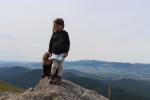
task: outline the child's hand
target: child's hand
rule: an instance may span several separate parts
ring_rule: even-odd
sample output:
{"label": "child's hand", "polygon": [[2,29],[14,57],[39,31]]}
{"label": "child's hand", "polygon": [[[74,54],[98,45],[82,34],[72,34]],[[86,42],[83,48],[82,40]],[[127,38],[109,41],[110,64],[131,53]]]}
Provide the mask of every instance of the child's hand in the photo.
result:
{"label": "child's hand", "polygon": [[64,57],[67,57],[68,55],[68,53],[64,53]]}
{"label": "child's hand", "polygon": [[49,57],[53,56],[52,55],[52,53],[49,53]]}

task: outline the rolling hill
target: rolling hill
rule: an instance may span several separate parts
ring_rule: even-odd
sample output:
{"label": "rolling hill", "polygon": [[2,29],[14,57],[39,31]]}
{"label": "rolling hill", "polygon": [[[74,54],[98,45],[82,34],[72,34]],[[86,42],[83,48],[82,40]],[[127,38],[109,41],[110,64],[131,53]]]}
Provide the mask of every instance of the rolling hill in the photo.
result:
{"label": "rolling hill", "polygon": [[3,92],[10,92],[17,93],[21,93],[25,90],[23,89],[22,89],[13,85],[7,83],[1,80],[0,81],[0,90],[1,94]]}

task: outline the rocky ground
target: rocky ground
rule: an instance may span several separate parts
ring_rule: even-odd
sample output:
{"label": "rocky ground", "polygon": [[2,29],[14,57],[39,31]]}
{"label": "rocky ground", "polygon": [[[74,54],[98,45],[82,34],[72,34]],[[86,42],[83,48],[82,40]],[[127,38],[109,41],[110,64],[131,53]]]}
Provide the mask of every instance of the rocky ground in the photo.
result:
{"label": "rocky ground", "polygon": [[99,94],[94,91],[86,89],[75,84],[69,81],[65,80],[62,81],[61,85],[56,85],[50,84],[48,83],[48,79],[41,79],[37,85],[36,84],[35,88],[30,88],[23,93],[8,93],[0,94],[0,100],[107,100],[109,99]]}

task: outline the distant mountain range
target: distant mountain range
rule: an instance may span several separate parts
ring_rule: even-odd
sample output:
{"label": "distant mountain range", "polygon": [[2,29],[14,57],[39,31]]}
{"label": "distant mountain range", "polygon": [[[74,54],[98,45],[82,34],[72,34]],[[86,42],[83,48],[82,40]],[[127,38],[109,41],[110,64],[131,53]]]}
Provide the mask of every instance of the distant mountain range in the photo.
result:
{"label": "distant mountain range", "polygon": [[150,64],[140,64],[136,63],[134,64],[128,63],[108,62],[104,61],[88,60],[84,60],[82,61],[66,62],[65,67],[67,69],[75,69],[85,73],[88,73],[96,75],[103,79],[103,78],[106,79],[106,78],[109,79],[117,80],[125,78],[129,78],[137,80],[150,81]]}
{"label": "distant mountain range", "polygon": [[[150,93],[150,84],[149,79],[150,75],[149,70],[150,72],[150,64],[136,64],[124,63],[110,62],[102,61],[88,60],[84,60],[82,61],[65,62],[65,67],[64,74],[63,78],[70,80],[77,84],[87,88],[92,89],[98,92],[107,97],[108,93],[108,87],[111,87],[112,91],[112,99],[110,100],[150,100],[149,91]],[[29,63],[13,62],[14,63],[10,62],[11,63],[4,63],[0,64],[0,79],[12,84],[23,88],[27,88],[32,87],[40,80],[42,72],[42,64],[37,62]]]}
{"label": "distant mountain range", "polygon": [[[65,69],[71,69],[80,70],[78,71],[82,72],[95,75],[99,77],[101,79],[107,79],[118,80],[126,78],[134,79],[137,80],[150,81],[150,64],[143,64],[137,63],[133,64],[129,63],[113,62],[102,61],[92,60],[81,60],[79,61],[69,61],[65,62]],[[30,69],[42,69],[42,63],[40,62],[14,62],[0,61],[0,67],[8,68],[13,67],[24,67]]]}

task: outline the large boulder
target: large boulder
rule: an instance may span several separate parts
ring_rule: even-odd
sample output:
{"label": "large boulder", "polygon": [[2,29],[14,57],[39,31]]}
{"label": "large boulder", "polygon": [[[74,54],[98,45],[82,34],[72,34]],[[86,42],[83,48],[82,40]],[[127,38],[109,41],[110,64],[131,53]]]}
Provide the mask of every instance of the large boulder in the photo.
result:
{"label": "large boulder", "polygon": [[6,93],[5,95],[0,96],[0,100],[107,100],[109,99],[99,94],[94,91],[87,89],[84,88],[73,83],[69,81],[65,80],[62,81],[61,85],[56,85],[50,84],[48,83],[48,79],[41,79],[37,85],[36,84],[35,88],[30,88],[23,93],[19,94]]}

